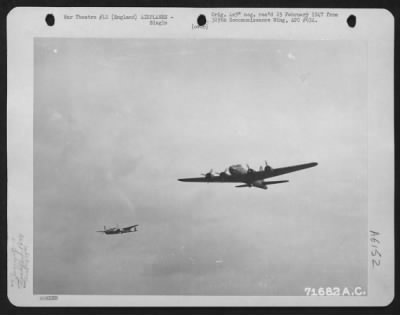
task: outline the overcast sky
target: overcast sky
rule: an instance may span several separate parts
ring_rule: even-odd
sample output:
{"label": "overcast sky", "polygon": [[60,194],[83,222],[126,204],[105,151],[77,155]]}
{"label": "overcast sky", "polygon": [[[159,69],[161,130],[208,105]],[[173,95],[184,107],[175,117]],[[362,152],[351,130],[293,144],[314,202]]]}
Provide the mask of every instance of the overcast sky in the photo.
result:
{"label": "overcast sky", "polygon": [[[304,295],[304,287],[367,286],[367,92],[366,42],[350,41],[259,41],[237,40],[35,39],[34,171],[34,294],[180,294],[217,295]],[[262,189],[235,188],[233,184],[178,183],[177,178],[194,177],[211,169],[220,171],[232,164],[247,163],[257,169],[265,159],[273,168],[315,161],[319,163],[317,167],[277,177],[291,182]],[[139,232],[108,237],[95,231],[118,224],[122,226],[139,224]]]}

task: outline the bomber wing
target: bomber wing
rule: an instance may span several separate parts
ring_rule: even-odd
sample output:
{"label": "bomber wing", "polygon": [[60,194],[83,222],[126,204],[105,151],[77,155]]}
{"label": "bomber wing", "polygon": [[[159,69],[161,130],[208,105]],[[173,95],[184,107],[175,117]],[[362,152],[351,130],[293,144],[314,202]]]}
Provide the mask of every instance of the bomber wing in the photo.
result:
{"label": "bomber wing", "polygon": [[204,177],[190,178],[186,178],[178,179],[179,181],[186,182],[202,182],[206,183],[221,182],[221,183],[228,182],[239,183],[244,181],[245,175],[244,175],[240,177],[240,178],[232,176],[225,176],[227,177],[220,176]]}
{"label": "bomber wing", "polygon": [[291,166],[279,168],[274,168],[272,171],[270,176],[267,177],[272,177],[281,175],[297,171],[309,168],[314,167],[318,165],[318,163],[314,162],[310,163],[309,163]]}

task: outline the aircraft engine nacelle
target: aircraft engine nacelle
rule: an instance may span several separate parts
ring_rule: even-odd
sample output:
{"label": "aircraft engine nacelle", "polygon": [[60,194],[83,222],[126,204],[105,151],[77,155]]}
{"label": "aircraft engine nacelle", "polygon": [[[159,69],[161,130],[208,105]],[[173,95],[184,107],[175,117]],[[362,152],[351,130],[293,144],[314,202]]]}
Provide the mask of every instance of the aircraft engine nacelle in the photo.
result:
{"label": "aircraft engine nacelle", "polygon": [[229,167],[229,170],[230,174],[235,175],[242,175],[247,174],[247,170],[241,165],[233,165]]}
{"label": "aircraft engine nacelle", "polygon": [[263,180],[258,180],[260,181],[256,181],[252,183],[252,187],[253,186],[264,189],[266,189],[264,190],[268,189],[267,185],[264,184]]}
{"label": "aircraft engine nacelle", "polygon": [[204,176],[205,176],[206,179],[209,180],[213,177],[214,177],[213,170],[211,169],[208,173],[204,174],[200,174]]}
{"label": "aircraft engine nacelle", "polygon": [[273,168],[272,167],[268,165],[267,161],[265,161],[265,165],[264,170],[266,173],[271,173],[273,172]]}

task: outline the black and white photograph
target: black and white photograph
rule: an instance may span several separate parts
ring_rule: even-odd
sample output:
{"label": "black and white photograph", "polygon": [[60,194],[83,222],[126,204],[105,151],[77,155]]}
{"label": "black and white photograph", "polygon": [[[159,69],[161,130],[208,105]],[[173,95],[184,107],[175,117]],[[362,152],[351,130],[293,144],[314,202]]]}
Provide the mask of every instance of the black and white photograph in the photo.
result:
{"label": "black and white photograph", "polygon": [[[371,228],[371,205],[393,212],[393,199],[370,196],[375,192],[371,179],[378,181],[370,167],[380,159],[375,154],[371,159],[371,148],[388,156],[393,149],[383,138],[379,149],[372,140],[385,133],[384,129],[372,134],[371,117],[376,117],[379,126],[387,126],[387,116],[380,117],[371,112],[371,58],[369,42],[364,38],[323,40],[298,38],[275,38],[159,36],[69,36],[61,35],[33,37],[31,128],[32,242],[29,276],[32,294],[50,300],[65,296],[266,297],[314,297],[341,296],[367,298],[372,285],[369,275],[371,268],[379,268],[383,230]],[[393,165],[386,163],[382,168],[382,179],[390,178]],[[378,191],[393,192],[390,180],[380,184]],[[211,14],[207,14],[207,27],[212,28]],[[23,236],[17,236],[16,247],[23,243]]]}
{"label": "black and white photograph", "polygon": [[[34,135],[34,293],[43,294],[266,295],[304,295],[304,287],[335,286],[367,289],[367,243],[364,236],[367,230],[366,44],[361,42],[206,40],[170,40],[48,39],[35,40]],[[309,169],[287,174],[284,167],[307,163]],[[137,224],[137,233],[121,234],[123,227]],[[275,176],[275,168],[279,177],[265,180],[258,173]],[[180,177],[195,177],[193,184]],[[108,234],[116,228],[118,236]],[[95,232],[104,229],[105,235]]]}

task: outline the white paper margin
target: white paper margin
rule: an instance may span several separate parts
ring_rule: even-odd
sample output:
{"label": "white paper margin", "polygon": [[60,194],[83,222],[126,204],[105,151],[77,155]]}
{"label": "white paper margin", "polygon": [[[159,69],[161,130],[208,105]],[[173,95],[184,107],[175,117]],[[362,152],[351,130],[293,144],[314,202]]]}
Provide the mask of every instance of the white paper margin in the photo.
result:
{"label": "white paper margin", "polygon": [[[394,69],[394,17],[389,11],[382,9],[248,9],[160,8],[35,8],[21,7],[12,9],[7,18],[7,46],[8,72],[7,92],[8,206],[8,296],[12,304],[19,306],[387,306],[394,298]],[[368,40],[368,220],[369,230],[379,231],[383,255],[380,268],[373,268],[369,260],[368,285],[368,296],[345,296],[128,296],[62,295],[56,300],[41,300],[39,295],[33,295],[33,104],[33,41],[35,37],[98,38],[236,38],[279,40]],[[237,11],[256,12],[267,11],[299,12],[326,11],[338,13],[338,18],[321,20],[316,24],[279,24],[246,23],[212,24],[207,30],[191,28],[200,13],[210,17],[211,12],[231,13]],[[76,20],[72,24],[62,18],[64,14],[91,14],[98,15],[103,13],[128,14],[167,14],[175,17],[167,26],[153,28],[144,23],[131,28],[128,23],[97,23],[85,20]],[[25,288],[18,288],[15,282],[11,285],[15,251],[24,248],[28,274]],[[351,30],[345,20],[351,14],[357,15],[357,26]],[[44,19],[47,13],[52,13],[57,21],[54,27],[47,26]],[[380,200],[390,200],[391,207],[380,208]]]}

